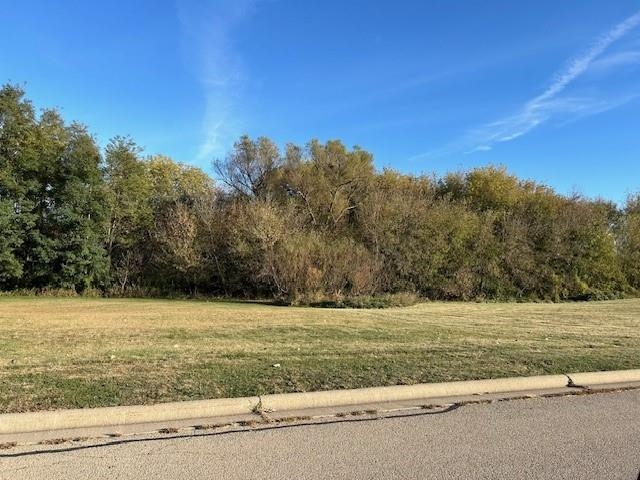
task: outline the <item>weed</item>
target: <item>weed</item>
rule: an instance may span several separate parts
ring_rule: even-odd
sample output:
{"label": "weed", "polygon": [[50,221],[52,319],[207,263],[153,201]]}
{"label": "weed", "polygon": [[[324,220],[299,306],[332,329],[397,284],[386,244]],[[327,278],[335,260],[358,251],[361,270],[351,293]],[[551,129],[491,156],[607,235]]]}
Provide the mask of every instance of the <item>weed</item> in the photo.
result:
{"label": "weed", "polygon": [[178,428],[168,427],[166,428],[162,428],[158,430],[158,433],[167,434],[174,434],[179,432],[179,430]]}

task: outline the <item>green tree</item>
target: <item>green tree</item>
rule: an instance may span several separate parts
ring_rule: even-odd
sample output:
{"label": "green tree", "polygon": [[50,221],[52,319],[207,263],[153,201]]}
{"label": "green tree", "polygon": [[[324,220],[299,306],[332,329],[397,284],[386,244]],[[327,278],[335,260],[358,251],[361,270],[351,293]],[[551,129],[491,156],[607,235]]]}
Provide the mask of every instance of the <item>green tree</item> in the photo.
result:
{"label": "green tree", "polygon": [[213,267],[209,253],[209,239],[203,237],[211,230],[203,223],[205,219],[212,220],[211,209],[215,208],[216,193],[212,179],[200,169],[178,163],[167,157],[155,155],[146,162],[147,174],[151,188],[149,199],[153,212],[153,228],[150,234],[149,251],[149,262],[146,269],[147,283],[163,289],[178,290],[183,289],[195,292],[199,287],[210,290],[217,289],[206,280],[211,280],[214,274],[207,274]]}
{"label": "green tree", "polygon": [[348,229],[354,224],[357,214],[368,194],[374,177],[373,159],[371,154],[357,147],[350,151],[339,141],[328,141],[325,145],[313,139],[308,146],[308,160],[301,157],[291,157],[287,163],[282,179],[287,194],[297,202],[300,211],[306,215],[311,227],[319,230],[337,232]]}
{"label": "green tree", "polygon": [[67,128],[68,142],[57,162],[57,169],[52,186],[54,210],[52,214],[52,228],[55,232],[57,244],[57,255],[54,270],[59,271],[59,285],[64,288],[74,288],[78,290],[99,286],[106,287],[108,271],[108,260],[104,244],[104,231],[107,218],[105,205],[106,191],[101,169],[101,156],[94,140],[83,125],[75,123]]}
{"label": "green tree", "polygon": [[97,147],[85,128],[77,124],[67,126],[55,110],[45,110],[37,120],[30,102],[24,99],[24,92],[17,87],[5,86],[0,93],[0,132],[0,222],[7,234],[0,243],[0,262],[2,269],[0,276],[6,287],[9,279],[13,280],[13,285],[29,288],[74,288],[80,290],[99,284],[103,279],[106,264],[102,244],[102,175],[99,167],[100,157]]}
{"label": "green tree", "polygon": [[105,243],[111,266],[111,273],[122,291],[132,284],[140,284],[144,264],[148,254],[149,233],[153,226],[153,212],[150,200],[151,184],[145,163],[139,156],[141,149],[129,137],[116,137],[110,141],[105,150],[105,168],[107,219],[105,237]]}
{"label": "green tree", "polygon": [[214,182],[207,174],[200,169],[195,167],[178,163],[165,156],[157,155],[148,159],[146,163],[147,174],[149,178],[151,202],[154,208],[161,208],[163,204],[183,203],[191,206],[196,202],[214,195]]}
{"label": "green tree", "polygon": [[618,249],[624,274],[631,287],[640,291],[640,193],[628,198],[625,206],[622,227],[618,242]]}
{"label": "green tree", "polygon": [[38,187],[37,175],[38,169],[37,138],[37,127],[34,109],[31,103],[24,98],[24,92],[19,86],[5,85],[0,89],[0,228],[2,232],[0,239],[0,288],[9,289],[24,285],[23,278],[25,267],[25,262],[31,260],[24,244],[29,234],[35,227],[36,217],[34,210],[35,198]]}

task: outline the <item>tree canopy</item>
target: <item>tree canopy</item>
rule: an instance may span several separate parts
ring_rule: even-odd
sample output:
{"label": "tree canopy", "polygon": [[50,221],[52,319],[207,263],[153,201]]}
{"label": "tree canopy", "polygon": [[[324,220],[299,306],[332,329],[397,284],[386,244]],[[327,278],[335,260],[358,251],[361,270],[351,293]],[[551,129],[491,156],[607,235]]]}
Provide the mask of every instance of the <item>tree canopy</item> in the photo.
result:
{"label": "tree canopy", "polygon": [[287,146],[282,150],[268,138],[241,137],[227,156],[212,163],[218,182],[201,170],[160,155],[147,157],[131,137],[114,137],[102,152],[85,126],[65,122],[56,110],[45,110],[38,114],[19,86],[5,85],[0,91],[0,290],[33,289],[65,289],[82,292],[91,290],[113,295],[147,295],[176,293],[275,297],[291,301],[408,292],[432,299],[537,299],[550,300],[611,298],[640,291],[640,194],[632,195],[623,207],[601,199],[562,195],[536,182],[520,179],[499,167],[490,166],[438,177],[406,174],[389,169],[377,171],[370,153],[358,147],[349,148],[337,140]]}

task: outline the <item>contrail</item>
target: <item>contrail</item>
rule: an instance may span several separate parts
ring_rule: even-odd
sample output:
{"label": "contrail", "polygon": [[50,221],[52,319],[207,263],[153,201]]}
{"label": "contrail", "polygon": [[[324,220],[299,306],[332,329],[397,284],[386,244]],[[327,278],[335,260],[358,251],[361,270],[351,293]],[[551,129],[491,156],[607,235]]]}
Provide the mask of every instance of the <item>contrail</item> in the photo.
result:
{"label": "contrail", "polygon": [[494,143],[510,141],[523,135],[549,119],[553,114],[563,110],[566,102],[555,98],[560,93],[572,82],[586,71],[595,59],[608,49],[612,44],[640,25],[640,10],[598,38],[592,46],[583,54],[569,61],[567,66],[555,75],[551,84],[544,92],[525,103],[520,112],[514,115],[489,124],[474,135],[476,146],[469,152],[490,150]]}
{"label": "contrail", "polygon": [[576,78],[586,71],[593,60],[603,53],[610,45],[625,35],[630,31],[640,25],[640,11],[616,26],[597,40],[588,51],[581,56],[572,60],[566,69],[561,74],[557,75],[554,82],[544,93],[532,100],[533,103],[540,103],[554,96],[559,93],[570,83]]}

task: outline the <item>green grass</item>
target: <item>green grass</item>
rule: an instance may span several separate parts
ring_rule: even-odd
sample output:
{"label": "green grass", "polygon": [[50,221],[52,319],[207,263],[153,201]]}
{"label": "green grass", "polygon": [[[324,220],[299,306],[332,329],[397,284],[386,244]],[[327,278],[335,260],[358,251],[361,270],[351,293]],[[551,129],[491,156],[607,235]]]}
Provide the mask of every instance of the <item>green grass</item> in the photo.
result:
{"label": "green grass", "polygon": [[62,408],[153,403],[178,400],[428,382],[640,367],[640,300],[554,304],[426,303],[411,307],[380,310],[321,309],[271,306],[249,303],[155,300],[64,298],[24,298],[0,297],[0,413]]}

